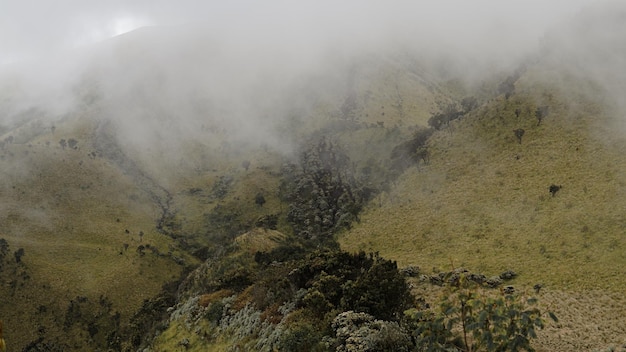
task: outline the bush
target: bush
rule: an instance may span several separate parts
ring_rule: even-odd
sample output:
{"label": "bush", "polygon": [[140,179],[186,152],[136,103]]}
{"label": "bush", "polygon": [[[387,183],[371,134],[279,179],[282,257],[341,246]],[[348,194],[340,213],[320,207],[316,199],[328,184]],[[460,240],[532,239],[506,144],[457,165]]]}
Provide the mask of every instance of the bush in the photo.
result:
{"label": "bush", "polygon": [[339,314],[333,321],[331,326],[335,332],[335,338],[330,341],[330,347],[334,347],[337,352],[354,352],[395,351],[393,352],[411,351],[413,346],[409,335],[402,329],[398,323],[379,320],[368,314],[350,311]]}
{"label": "bush", "polygon": [[[411,313],[408,325],[412,325],[413,335],[419,346],[428,351],[438,351],[444,349],[457,349],[463,351],[535,351],[530,345],[531,339],[537,338],[536,331],[544,327],[544,321],[541,313],[535,305],[537,301],[535,298],[527,298],[513,294],[499,295],[488,294],[474,282],[467,279],[466,275],[462,275],[457,285],[447,287],[449,292],[441,299],[438,313],[427,311],[419,311]],[[556,321],[554,314],[549,313],[550,317]]]}
{"label": "bush", "polygon": [[281,336],[278,350],[283,351],[291,351],[295,352],[306,351],[322,351],[323,347],[321,343],[322,335],[317,327],[305,322],[295,322],[297,323],[290,324],[288,329]]}
{"label": "bush", "polygon": [[283,197],[290,203],[287,219],[292,226],[296,235],[321,241],[331,238],[334,233],[343,228],[349,228],[352,222],[358,220],[358,215],[363,205],[363,197],[353,173],[350,168],[351,163],[346,153],[337,145],[323,138],[316,143],[310,144],[301,154],[299,166],[287,165],[283,168],[283,183],[281,187]]}

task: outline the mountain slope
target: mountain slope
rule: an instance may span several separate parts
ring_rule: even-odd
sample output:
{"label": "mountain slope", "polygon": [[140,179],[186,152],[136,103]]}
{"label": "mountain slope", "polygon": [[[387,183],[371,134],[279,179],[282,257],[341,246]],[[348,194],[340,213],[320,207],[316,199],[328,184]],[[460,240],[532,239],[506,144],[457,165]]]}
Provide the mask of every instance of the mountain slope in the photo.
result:
{"label": "mountain slope", "polygon": [[[91,144],[93,140],[93,123],[88,120],[69,117],[68,120],[57,123],[54,129],[37,130],[30,126],[33,135],[27,139],[18,138],[25,131],[13,130],[14,142],[5,144],[0,153],[3,183],[0,193],[2,212],[0,219],[0,237],[7,241],[9,252],[23,251],[19,262],[10,255],[4,256],[2,264],[2,299],[0,309],[5,326],[5,336],[12,346],[24,346],[41,337],[82,349],[88,339],[84,337],[83,322],[89,323],[89,310],[99,307],[98,301],[110,307],[102,308],[104,317],[112,317],[118,314],[123,325],[147,297],[157,294],[165,282],[179,278],[182,267],[174,262],[172,255],[184,256],[172,240],[156,230],[155,225],[161,215],[158,204],[152,199],[151,190],[141,185],[138,179],[117,167],[113,161],[102,157]],[[108,332],[104,329],[90,337],[103,344]],[[139,252],[139,246],[163,252],[163,256],[155,255],[148,249],[146,255]],[[83,311],[74,316],[69,313],[79,300]],[[16,281],[16,271],[24,273],[23,279]],[[62,145],[59,140],[70,141],[69,145]]]}
{"label": "mountain slope", "polygon": [[[626,163],[624,137],[610,130],[623,116],[605,106],[593,84],[562,74],[549,64],[536,64],[515,83],[515,93],[510,97],[499,96],[436,133],[429,141],[430,162],[404,172],[393,188],[365,211],[361,223],[340,236],[341,247],[351,250],[379,251],[383,256],[396,259],[402,265],[418,265],[428,271],[450,270],[451,266],[468,268],[482,272],[501,272],[510,268],[521,275],[514,283],[527,291],[540,282],[549,291],[546,303],[567,319],[544,342],[551,349],[588,349],[619,341],[625,337],[619,328],[622,318],[615,308],[623,311],[626,301],[617,294],[626,289],[626,239],[623,235],[625,223]],[[539,121],[536,112],[545,105],[550,112]],[[587,329],[590,323],[602,326],[603,332],[592,332]],[[582,343],[581,336],[569,333],[569,329],[589,334]],[[553,196],[549,189],[551,185],[563,186]],[[525,130],[520,142],[513,131],[518,129]],[[596,312],[588,318],[580,310]],[[589,297],[605,297],[595,301]]]}

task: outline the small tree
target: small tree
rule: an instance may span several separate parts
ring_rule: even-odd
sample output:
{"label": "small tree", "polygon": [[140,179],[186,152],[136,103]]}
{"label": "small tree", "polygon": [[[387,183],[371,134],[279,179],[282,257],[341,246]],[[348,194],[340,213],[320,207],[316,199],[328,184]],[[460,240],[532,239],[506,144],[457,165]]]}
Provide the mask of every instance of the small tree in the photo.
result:
{"label": "small tree", "polygon": [[535,115],[538,121],[538,124],[536,125],[540,125],[543,119],[548,115],[549,111],[549,107],[547,106],[540,106],[542,107],[538,107],[535,112]]}
{"label": "small tree", "polygon": [[519,144],[523,143],[522,142],[522,138],[525,133],[525,130],[520,128],[513,131],[514,132],[516,137],[518,140]]}
{"label": "small tree", "polygon": [[258,206],[263,206],[266,202],[266,201],[262,193],[257,193],[255,197],[255,204],[260,205]]}
{"label": "small tree", "polygon": [[68,147],[70,147],[72,149],[77,149],[77,147],[78,141],[72,138],[70,138],[67,142]]}
{"label": "small tree", "polygon": [[[536,331],[544,327],[544,322],[541,311],[536,307],[537,299],[524,297],[516,294],[491,294],[475,282],[468,280],[466,276],[462,274],[456,284],[447,288],[448,292],[441,300],[438,313],[427,311],[416,312],[412,317],[415,340],[427,350],[438,350],[453,347],[467,352],[478,351],[534,351],[530,344],[531,339],[537,338]],[[554,314],[548,313],[551,319],[558,321]]]}
{"label": "small tree", "polygon": [[15,256],[16,263],[20,263],[21,262],[21,258],[24,256],[25,252],[23,248],[19,248],[18,250],[14,252],[14,256]]}
{"label": "small tree", "polygon": [[467,113],[473,110],[478,107],[478,102],[476,98],[472,96],[468,97],[465,97],[461,102],[461,106],[463,110],[463,113]]}

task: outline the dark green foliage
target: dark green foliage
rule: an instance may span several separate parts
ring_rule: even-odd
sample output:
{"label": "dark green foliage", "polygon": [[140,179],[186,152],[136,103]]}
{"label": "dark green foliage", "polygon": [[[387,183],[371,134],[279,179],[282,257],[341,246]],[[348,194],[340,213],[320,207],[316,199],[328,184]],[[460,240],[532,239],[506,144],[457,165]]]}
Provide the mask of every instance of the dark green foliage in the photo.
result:
{"label": "dark green foliage", "polygon": [[205,216],[205,220],[209,227],[209,233],[212,239],[223,238],[231,238],[244,232],[250,228],[241,221],[242,215],[239,209],[232,207],[223,206],[218,204],[212,211]]}
{"label": "dark green foliage", "polygon": [[22,352],[61,352],[69,350],[69,346],[62,344],[48,341],[43,337],[39,337],[39,338],[27,344],[22,350]]}
{"label": "dark green foliage", "polygon": [[461,106],[463,110],[464,115],[465,114],[473,110],[478,107],[478,102],[476,98],[474,97],[465,97],[461,102]]}
{"label": "dark green foliage", "polygon": [[205,313],[205,317],[214,325],[218,325],[223,315],[223,311],[225,306],[223,302],[221,301],[217,301],[210,304]]}
{"label": "dark green foliage", "polygon": [[69,302],[65,315],[63,326],[67,334],[84,334],[88,335],[92,345],[105,347],[116,350],[120,350],[121,346],[120,325],[121,314],[112,310],[112,304],[106,297],[102,296],[96,301],[89,300],[86,296],[78,296]]}
{"label": "dark green foliage", "polygon": [[411,301],[408,287],[402,274],[398,271],[396,263],[382,258],[375,254],[367,255],[363,252],[356,254],[351,254],[340,251],[324,251],[311,254],[308,258],[302,261],[302,265],[289,273],[289,281],[298,288],[306,288],[308,292],[303,301],[303,305],[320,315],[327,313],[334,309],[341,311],[351,310],[370,314],[379,319],[388,320],[398,320]]}
{"label": "dark green foliage", "polygon": [[223,199],[231,188],[233,180],[234,180],[232,176],[221,176],[215,183],[212,188],[211,193],[212,198],[217,199]]}
{"label": "dark green foliage", "polygon": [[547,106],[540,106],[542,107],[538,107],[535,112],[535,115],[538,121],[538,125],[540,125],[543,120],[549,113],[549,107]]}
{"label": "dark green foliage", "polygon": [[283,196],[290,204],[287,219],[293,227],[295,234],[304,238],[310,238],[318,240],[328,239],[341,228],[348,228],[352,222],[358,220],[358,215],[363,205],[363,198],[356,180],[349,166],[350,162],[349,157],[335,144],[322,138],[316,143],[312,144],[301,153],[299,168],[294,165],[286,165],[283,169],[284,180],[281,187]]}
{"label": "dark green foliage", "polygon": [[3,238],[0,238],[0,261],[4,259],[4,258],[9,252],[9,245],[7,241]]}
{"label": "dark green foliage", "polygon": [[266,203],[266,201],[262,193],[257,193],[255,197],[255,204],[259,205],[260,206],[264,206],[262,205]]}
{"label": "dark green foliage", "polygon": [[295,241],[290,241],[290,242],[282,244],[269,252],[256,252],[254,259],[258,264],[264,265],[268,265],[274,262],[282,262],[293,261],[304,257],[307,249],[300,244]]}
{"label": "dark green foliage", "polygon": [[512,95],[514,94],[515,90],[515,81],[519,78],[515,76],[510,76],[498,86],[498,94],[504,94],[506,99],[507,99]]}
{"label": "dark green foliage", "polygon": [[25,255],[25,252],[23,248],[19,248],[18,250],[14,252],[14,255],[16,263],[20,263],[21,262],[21,258]]}
{"label": "dark green foliage", "polygon": [[286,351],[299,352],[302,351],[324,351],[323,346],[320,342],[323,336],[319,328],[307,322],[297,322],[289,325],[289,329],[282,335],[279,344],[279,351]]}
{"label": "dark green foliage", "polygon": [[[163,322],[167,321],[168,314],[167,309],[175,305],[177,301],[176,295],[180,282],[174,281],[163,286],[161,292],[155,297],[145,300],[140,308],[131,318],[127,328],[123,329],[120,334],[120,339],[129,343],[130,347],[123,349],[129,351],[144,350],[140,346],[146,347],[147,342],[154,334],[155,330],[164,328]],[[113,349],[117,351],[122,349]]]}
{"label": "dark green foliage", "polygon": [[254,275],[253,269],[245,258],[241,257],[226,257],[219,262],[215,272],[213,287],[212,286],[210,291],[222,289],[231,289],[236,291],[240,291],[252,284]]}
{"label": "dark green foliage", "polygon": [[419,163],[420,161],[426,163],[428,159],[428,151],[426,143],[434,131],[432,128],[422,128],[415,132],[411,139],[393,148],[391,155],[392,163],[392,169],[401,172],[410,166]]}
{"label": "dark green foliage", "polygon": [[456,105],[451,104],[444,108],[442,112],[432,116],[428,121],[428,125],[436,130],[440,130],[451,122],[463,116],[464,112],[457,110]]}
{"label": "dark green foliage", "polygon": [[360,274],[356,280],[346,282],[343,286],[344,291],[341,304],[342,310],[352,310],[365,312],[383,320],[397,320],[410,301],[408,286],[405,281],[403,276],[398,270],[396,263],[374,255],[372,265]]}

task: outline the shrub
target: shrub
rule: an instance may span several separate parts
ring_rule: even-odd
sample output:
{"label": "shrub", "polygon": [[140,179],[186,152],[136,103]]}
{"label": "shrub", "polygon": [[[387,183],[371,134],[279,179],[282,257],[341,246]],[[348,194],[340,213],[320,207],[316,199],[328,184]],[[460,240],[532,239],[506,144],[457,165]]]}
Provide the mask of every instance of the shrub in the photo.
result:
{"label": "shrub", "polygon": [[343,228],[349,228],[352,222],[358,220],[358,215],[363,205],[363,198],[358,184],[350,167],[351,163],[346,153],[337,145],[323,138],[316,143],[310,144],[300,155],[299,167],[292,165],[286,165],[283,169],[283,183],[281,187],[281,192],[286,201],[290,203],[287,219],[292,226],[296,235],[321,241],[331,238],[334,233]]}
{"label": "shrub", "polygon": [[[411,313],[410,322],[415,340],[427,351],[436,351],[447,348],[458,349],[462,351],[518,351],[523,350],[534,351],[530,344],[531,339],[537,338],[536,331],[544,327],[544,322],[541,311],[535,306],[537,300],[514,294],[498,295],[488,294],[475,283],[467,279],[466,275],[462,275],[457,285],[447,287],[448,292],[442,299],[437,313],[429,311],[420,311]],[[549,313],[550,318],[557,321],[553,313]]]}
{"label": "shrub", "polygon": [[340,352],[397,351],[411,351],[413,346],[409,335],[402,329],[398,323],[379,320],[375,320],[374,316],[364,313],[357,313],[352,311],[348,311],[338,315],[332,322],[332,327],[335,332],[335,338],[330,341],[329,347],[334,347],[336,351]]}

